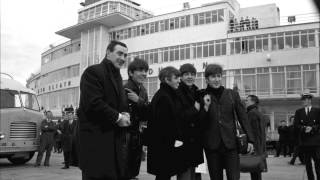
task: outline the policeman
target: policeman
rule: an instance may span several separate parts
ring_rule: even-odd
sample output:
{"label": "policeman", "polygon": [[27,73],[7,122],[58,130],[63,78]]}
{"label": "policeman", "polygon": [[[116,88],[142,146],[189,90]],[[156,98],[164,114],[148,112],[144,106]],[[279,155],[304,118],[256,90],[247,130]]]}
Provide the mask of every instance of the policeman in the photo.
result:
{"label": "policeman", "polygon": [[56,127],[53,121],[52,122],[53,115],[51,111],[47,111],[45,115],[45,119],[41,122],[41,129],[40,142],[40,146],[36,161],[35,167],[36,167],[40,166],[42,159],[44,151],[46,151],[46,155],[44,163],[44,166],[49,166],[49,161],[51,153],[54,143],[54,135],[56,131]]}
{"label": "policeman", "polygon": [[320,109],[312,106],[312,94],[306,91],[301,96],[302,103],[304,107],[299,109],[295,111],[294,125],[299,131],[299,137],[301,148],[305,155],[305,162],[307,175],[309,180],[314,180],[313,168],[311,160],[313,159],[315,166],[315,170],[317,179],[320,180]]}

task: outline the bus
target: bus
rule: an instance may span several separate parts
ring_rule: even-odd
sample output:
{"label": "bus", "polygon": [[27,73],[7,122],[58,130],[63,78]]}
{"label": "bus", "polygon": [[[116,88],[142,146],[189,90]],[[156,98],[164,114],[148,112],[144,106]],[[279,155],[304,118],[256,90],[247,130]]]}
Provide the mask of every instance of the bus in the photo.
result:
{"label": "bus", "polygon": [[20,83],[12,79],[9,79],[1,76],[0,87],[0,158],[7,158],[11,163],[16,164],[23,164],[29,161],[33,156],[35,152],[39,150],[40,136],[40,126],[41,122],[44,117],[43,113],[40,110],[36,95],[32,90],[25,87]]}

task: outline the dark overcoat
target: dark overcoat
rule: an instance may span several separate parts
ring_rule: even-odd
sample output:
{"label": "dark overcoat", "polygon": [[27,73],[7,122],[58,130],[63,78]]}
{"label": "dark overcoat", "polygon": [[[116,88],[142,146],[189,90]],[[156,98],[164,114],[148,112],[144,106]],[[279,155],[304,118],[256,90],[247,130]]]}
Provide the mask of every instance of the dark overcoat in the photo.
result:
{"label": "dark overcoat", "polygon": [[73,138],[74,132],[76,129],[76,125],[77,121],[73,120],[73,121],[70,125],[69,120],[64,120],[62,123],[61,129],[62,135],[62,148],[64,152],[71,152],[72,150]]}
{"label": "dark overcoat", "polygon": [[[295,113],[294,120],[294,125],[299,131],[299,138],[300,144],[298,145],[305,146],[320,146],[320,109],[315,107],[312,107],[310,112],[308,116],[307,113],[306,115],[305,108],[298,109]],[[305,126],[311,126],[312,128],[311,132],[309,133],[305,133]]]}
{"label": "dark overcoat", "polygon": [[[253,145],[255,154],[260,155],[267,155],[266,152],[266,123],[261,112],[259,112],[257,107],[256,105],[252,105],[248,107],[247,106],[247,111],[249,123],[251,127],[254,141]],[[264,169],[267,169],[267,164],[265,160],[264,163]]]}
{"label": "dark overcoat", "polygon": [[183,145],[178,147],[174,147],[176,139],[182,141],[182,133],[180,128],[178,124],[179,122],[179,116],[180,110],[179,106],[180,101],[175,90],[165,83],[160,83],[160,89],[156,93],[153,98],[151,102],[152,116],[148,123],[148,133],[150,140],[148,144],[147,165],[147,169],[148,173],[155,175],[172,176],[182,172],[186,170],[187,166],[184,164],[182,156],[183,156]]}
{"label": "dark overcoat", "polygon": [[199,112],[194,106],[197,96],[198,89],[195,85],[188,87],[185,83],[181,82],[178,89],[178,94],[181,101],[182,107],[180,115],[180,122],[183,135],[183,139],[184,145],[183,147],[185,151],[185,156],[184,162],[191,167],[195,167],[203,162],[203,151],[201,141],[201,132],[200,125]]}
{"label": "dark overcoat", "polygon": [[102,177],[110,179],[118,179],[118,174],[117,169],[119,168],[117,161],[118,159],[117,148],[115,140],[115,135],[117,127],[116,123],[120,112],[127,111],[125,97],[120,70],[115,68],[111,61],[105,58],[100,64],[93,65],[89,67],[83,72],[80,83],[80,104],[78,112],[79,120],[79,158],[81,170],[91,177]]}
{"label": "dark overcoat", "polygon": [[209,87],[201,93],[201,97],[207,94],[209,94],[211,98],[211,105],[209,106],[209,110],[205,115],[201,115],[202,119],[201,122],[203,129],[203,144],[205,149],[212,150],[217,150],[219,147],[221,142],[223,142],[226,148],[230,150],[237,148],[236,138],[235,113],[237,118],[248,138],[248,141],[252,143],[253,141],[253,137],[251,129],[248,120],[245,108],[241,101],[238,93],[230,89],[224,89],[219,100],[214,96]]}
{"label": "dark overcoat", "polygon": [[42,121],[41,124],[40,128],[41,128],[40,142],[40,146],[42,146],[52,148],[52,145],[53,147],[55,141],[54,140],[54,136],[57,130],[55,125],[53,121],[48,122],[46,119]]}

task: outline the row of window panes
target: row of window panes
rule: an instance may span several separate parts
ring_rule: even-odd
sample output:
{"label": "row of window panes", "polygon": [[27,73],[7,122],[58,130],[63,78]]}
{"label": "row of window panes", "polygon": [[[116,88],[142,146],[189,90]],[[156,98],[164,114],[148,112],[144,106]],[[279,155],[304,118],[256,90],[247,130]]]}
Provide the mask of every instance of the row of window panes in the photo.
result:
{"label": "row of window panes", "polygon": [[[129,53],[127,58],[129,63],[133,60],[133,58],[138,56],[140,58],[144,59],[149,65],[157,63],[168,62],[172,61],[185,60],[192,58],[190,57],[197,58],[204,58],[213,56],[217,56],[226,55],[226,40],[218,40],[214,41],[204,42],[199,43],[189,44],[177,46],[162,48],[151,50],[139,52],[131,53]],[[127,65],[127,62],[124,67],[125,69]]]}
{"label": "row of window panes", "polygon": [[80,51],[80,42],[76,42],[78,43],[74,43],[59,49],[47,55],[42,57],[42,65],[47,63],[55,59],[57,59],[69,54],[79,51]]}
{"label": "row of window panes", "polygon": [[120,12],[134,19],[138,20],[147,18],[152,16],[152,15],[135,8],[125,4],[118,2],[108,2],[101,4],[86,10],[79,12],[78,19],[78,21],[79,23],[93,19],[104,15],[113,13],[118,12]]}
{"label": "row of window panes", "polygon": [[186,15],[188,16],[184,16],[163,20],[149,23],[121,30],[112,32],[109,33],[110,39],[122,40],[125,39],[132,38],[137,36],[141,36],[149,34],[158,33],[156,32],[171,30],[180,28],[189,27],[190,25],[190,15]]}
{"label": "row of window panes", "polygon": [[271,44],[271,51],[293,48],[303,48],[314,47],[316,46],[316,42],[315,38],[316,34],[314,29],[309,30],[285,32],[274,33],[270,34],[270,39],[268,34],[254,36],[233,38],[230,43],[230,54],[241,54],[258,52],[267,51],[269,50],[269,41]]}
{"label": "row of window panes", "polygon": [[52,72],[51,72],[42,76],[40,83],[40,86],[59,81],[70,78],[79,76],[79,65],[73,65],[75,66],[71,66]]}
{"label": "row of window panes", "polygon": [[[305,89],[309,89],[311,93],[316,93],[320,90],[316,88],[320,85],[317,81],[320,77],[317,77],[317,64],[310,64],[308,65],[297,65],[291,66],[267,67],[243,69],[229,70],[223,72],[223,76],[222,83],[225,86],[227,82],[233,80],[233,88],[238,89],[239,93],[243,96],[251,94],[255,94],[261,96],[277,95],[294,94],[299,94]],[[153,96],[158,88],[158,81],[157,77],[149,77],[145,87],[148,89],[149,96]],[[195,83],[199,88],[206,88],[205,80],[203,74],[199,72],[197,75]]]}
{"label": "row of window panes", "polygon": [[195,14],[193,16],[194,19],[193,24],[196,25],[209,24],[213,23],[220,22],[224,21],[224,9],[220,9],[212,11],[211,11]]}
{"label": "row of window panes", "polygon": [[[110,39],[121,40],[131,38],[138,36],[141,36],[158,32],[177,29],[182,28],[189,27],[191,23],[190,15],[186,15],[186,16],[177,17],[163,20],[150,23],[133,27],[116,31],[109,33]],[[194,17],[194,25],[208,24],[211,23],[220,22],[224,21],[224,9],[220,9],[218,10],[210,11],[193,15]],[[205,19],[201,18],[205,15]],[[198,16],[199,18],[199,23],[198,20]],[[204,20],[203,22],[201,21]]]}
{"label": "row of window panes", "polygon": [[57,109],[61,109],[61,107],[72,104],[73,106],[74,107],[78,105],[79,101],[79,87],[75,87],[77,88],[72,88],[60,90],[59,91],[51,92],[45,94],[41,94],[38,98],[39,102],[44,108],[48,110]]}

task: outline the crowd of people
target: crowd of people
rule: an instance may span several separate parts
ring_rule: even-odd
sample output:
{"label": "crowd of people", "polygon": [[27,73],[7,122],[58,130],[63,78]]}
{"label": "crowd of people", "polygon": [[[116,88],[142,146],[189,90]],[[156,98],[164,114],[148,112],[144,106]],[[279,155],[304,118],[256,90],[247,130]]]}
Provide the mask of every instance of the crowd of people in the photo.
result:
{"label": "crowd of people", "polygon": [[53,114],[50,110],[48,111],[44,111],[44,119],[41,123],[40,146],[36,160],[35,167],[41,166],[41,163],[44,153],[46,153],[44,162],[43,166],[50,166],[50,158],[52,150],[57,153],[62,153],[63,151],[64,160],[62,169],[69,169],[69,165],[73,165],[77,166],[78,162],[77,142],[78,136],[77,138],[78,118],[77,113],[75,113],[73,108],[65,108],[62,116],[62,120],[59,119],[57,122],[53,122]]}
{"label": "crowd of people", "polygon": [[[68,168],[70,164],[78,165],[81,170],[83,180],[128,180],[135,179],[139,176],[141,161],[145,155],[142,147],[147,146],[147,172],[155,176],[155,180],[170,180],[174,175],[179,180],[202,180],[199,168],[204,163],[212,180],[223,180],[224,169],[228,180],[240,180],[240,153],[238,141],[236,124],[238,121],[248,142],[245,152],[263,157],[261,169],[249,172],[252,180],[262,180],[262,172],[267,172],[266,131],[266,123],[259,109],[259,98],[255,95],[250,95],[242,102],[237,91],[226,88],[222,85],[222,66],[218,64],[207,64],[204,74],[207,87],[199,90],[195,83],[197,71],[193,65],[188,63],[182,65],[179,69],[169,66],[162,68],[159,72],[160,88],[149,102],[147,91],[143,85],[145,81],[149,67],[146,61],[138,57],[128,64],[128,81],[124,84],[119,70],[125,62],[128,50],[126,44],[118,41],[111,41],[107,48],[105,57],[100,64],[90,66],[83,72],[80,82],[80,104],[75,117],[70,111],[65,114],[64,121],[57,126],[51,121],[52,113],[47,112],[46,117],[41,126],[42,131],[40,149],[35,166],[40,166],[44,151],[47,152],[44,164],[48,166],[52,144],[56,132],[62,136],[62,147],[65,160],[64,168]],[[295,145],[290,147],[293,158],[303,151],[303,161],[306,165],[307,173],[309,180],[314,180],[311,159],[315,162],[316,175],[318,180],[320,173],[320,109],[311,106],[312,94],[302,94],[302,101],[305,108],[297,110],[295,116],[291,118],[292,126],[286,127],[284,123],[278,129],[280,137],[277,155],[280,154],[281,149],[286,149],[288,140],[284,140],[285,132],[294,132],[296,138],[291,138]],[[308,109],[307,114],[303,114],[304,109]],[[283,153],[287,156],[287,149]],[[76,117],[80,117],[77,123]]]}
{"label": "crowd of people", "polygon": [[232,32],[236,32],[248,30],[254,30],[259,28],[259,24],[258,20],[254,17],[253,16],[250,20],[248,16],[244,19],[245,18],[241,17],[239,22],[237,18],[231,18],[229,21],[229,31]]}

